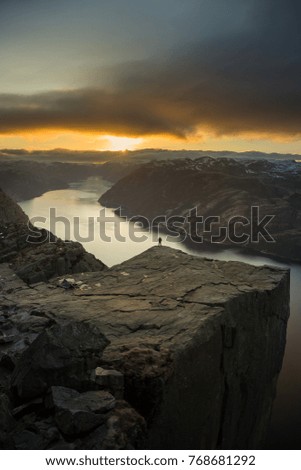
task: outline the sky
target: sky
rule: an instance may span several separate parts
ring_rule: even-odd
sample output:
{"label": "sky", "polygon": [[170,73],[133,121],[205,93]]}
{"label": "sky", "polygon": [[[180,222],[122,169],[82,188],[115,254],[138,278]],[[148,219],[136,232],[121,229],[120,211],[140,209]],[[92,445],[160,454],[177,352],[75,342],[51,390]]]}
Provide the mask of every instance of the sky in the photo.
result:
{"label": "sky", "polygon": [[0,0],[0,148],[50,149],[57,148],[104,150],[151,148],[231,150],[237,151],[254,150],[284,153],[301,153],[301,0],[50,0]]}

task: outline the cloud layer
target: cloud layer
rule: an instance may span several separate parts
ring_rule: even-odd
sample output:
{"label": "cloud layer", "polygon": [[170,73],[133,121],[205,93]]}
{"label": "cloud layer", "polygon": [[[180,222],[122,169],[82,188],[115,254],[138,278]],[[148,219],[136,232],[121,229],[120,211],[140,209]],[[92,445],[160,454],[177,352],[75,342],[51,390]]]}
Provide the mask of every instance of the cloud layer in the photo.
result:
{"label": "cloud layer", "polygon": [[174,49],[166,56],[121,65],[111,70],[112,79],[109,88],[95,86],[70,90],[54,91],[27,96],[11,94],[0,95],[0,133],[4,134],[45,129],[64,129],[99,133],[137,136],[166,134],[184,138],[196,132],[208,131],[220,135],[228,135],[249,133],[282,135],[292,137],[301,136],[301,30],[297,21],[301,16],[301,4],[297,1],[268,0],[262,1],[252,0],[253,8],[245,31],[226,32]]}

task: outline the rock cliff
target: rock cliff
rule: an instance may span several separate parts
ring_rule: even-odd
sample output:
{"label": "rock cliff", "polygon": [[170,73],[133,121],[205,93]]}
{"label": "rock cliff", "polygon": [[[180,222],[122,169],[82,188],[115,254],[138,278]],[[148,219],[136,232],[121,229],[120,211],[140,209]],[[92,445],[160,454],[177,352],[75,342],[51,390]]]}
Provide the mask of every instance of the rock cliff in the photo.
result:
{"label": "rock cliff", "polygon": [[19,206],[0,189],[0,262],[9,262],[13,270],[25,281],[29,283],[44,281],[54,276],[77,272],[92,271],[100,271],[106,268],[105,264],[98,260],[91,254],[86,252],[80,243],[72,242],[65,242],[45,230],[40,230],[32,226],[29,222],[28,218]]}
{"label": "rock cliff", "polygon": [[28,218],[19,205],[15,203],[3,192],[0,187],[0,223],[2,227],[9,223],[22,224],[28,224]]}
{"label": "rock cliff", "polygon": [[135,448],[172,449],[251,449],[263,447],[285,346],[286,328],[289,312],[289,271],[267,267],[257,267],[235,262],[223,262],[192,257],[181,252],[164,247],[155,247],[128,261],[103,272],[76,274],[66,282],[61,278],[28,287],[4,264],[0,265],[0,300],[2,308],[0,346],[1,389],[2,397],[0,413],[4,424],[0,437],[3,448],[24,448],[128,449]]}

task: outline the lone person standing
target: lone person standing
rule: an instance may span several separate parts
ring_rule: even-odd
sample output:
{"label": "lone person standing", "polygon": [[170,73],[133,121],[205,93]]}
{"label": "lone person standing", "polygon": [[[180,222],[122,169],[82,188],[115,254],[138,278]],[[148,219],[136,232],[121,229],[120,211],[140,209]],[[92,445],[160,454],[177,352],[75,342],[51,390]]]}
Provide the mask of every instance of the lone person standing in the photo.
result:
{"label": "lone person standing", "polygon": [[160,236],[158,239],[158,246],[162,246],[162,239]]}

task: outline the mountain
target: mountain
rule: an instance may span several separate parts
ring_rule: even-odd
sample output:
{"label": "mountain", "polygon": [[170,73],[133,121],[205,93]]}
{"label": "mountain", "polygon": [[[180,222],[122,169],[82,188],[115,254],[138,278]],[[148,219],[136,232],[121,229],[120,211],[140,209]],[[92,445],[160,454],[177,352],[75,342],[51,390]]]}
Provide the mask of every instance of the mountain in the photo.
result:
{"label": "mountain", "polygon": [[[137,218],[147,218],[150,225],[156,217],[162,217],[166,220],[160,225],[174,234],[178,232],[187,236],[186,242],[195,241],[201,249],[202,243],[209,244],[213,247],[223,246],[241,248],[276,256],[288,260],[301,261],[301,164],[294,161],[284,161],[220,159],[206,157],[194,160],[188,159],[175,161],[153,162],[142,166],[120,180],[98,199],[102,205],[117,208],[122,215]],[[177,229],[174,223],[177,217],[182,217],[182,224],[177,223]]]}
{"label": "mountain", "polygon": [[5,193],[16,201],[20,201],[29,199],[39,196],[45,192],[53,190],[69,188],[69,184],[82,181],[90,177],[101,177],[107,180],[114,182],[132,171],[138,166],[133,163],[121,162],[110,162],[99,164],[88,164],[70,163],[34,161],[14,161],[8,160],[1,162],[0,171],[0,185]]}

